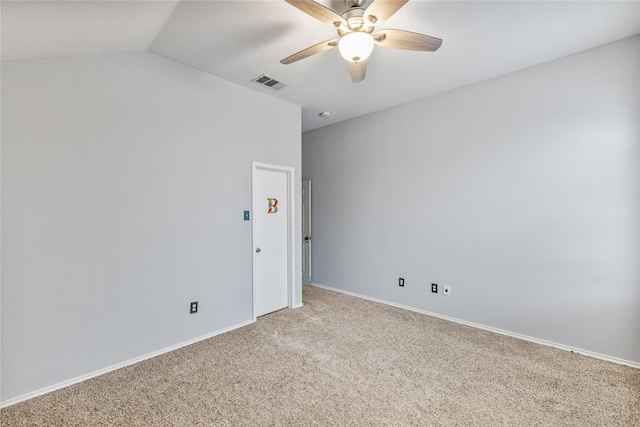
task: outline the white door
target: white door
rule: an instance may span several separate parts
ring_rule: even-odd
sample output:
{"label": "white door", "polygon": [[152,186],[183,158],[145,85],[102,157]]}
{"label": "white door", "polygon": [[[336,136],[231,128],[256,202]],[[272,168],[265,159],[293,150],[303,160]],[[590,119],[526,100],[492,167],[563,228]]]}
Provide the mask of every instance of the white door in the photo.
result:
{"label": "white door", "polygon": [[287,307],[289,299],[288,295],[291,278],[289,273],[291,250],[289,240],[289,233],[291,217],[290,205],[291,201],[290,190],[291,170],[268,165],[254,163],[252,178],[253,243],[253,278],[254,300],[254,318]]}
{"label": "white door", "polygon": [[302,262],[302,284],[311,284],[311,181],[306,180],[302,182]]}

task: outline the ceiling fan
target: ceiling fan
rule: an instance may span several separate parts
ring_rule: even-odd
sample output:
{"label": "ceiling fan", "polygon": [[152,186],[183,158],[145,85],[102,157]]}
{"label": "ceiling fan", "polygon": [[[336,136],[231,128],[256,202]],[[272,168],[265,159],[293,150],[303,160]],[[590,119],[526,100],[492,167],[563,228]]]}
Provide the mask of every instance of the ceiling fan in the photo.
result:
{"label": "ceiling fan", "polygon": [[284,0],[288,3],[315,18],[336,28],[339,38],[322,42],[302,50],[280,61],[283,64],[289,64],[325,51],[338,46],[341,54],[348,64],[350,74],[354,84],[365,79],[367,59],[371,53],[375,44],[384,47],[420,51],[435,51],[442,45],[442,40],[435,37],[403,30],[393,29],[384,29],[374,33],[375,26],[381,24],[393,15],[409,1],[407,0],[374,0],[367,8],[363,7],[367,0],[344,0],[347,10],[340,15],[313,0]]}

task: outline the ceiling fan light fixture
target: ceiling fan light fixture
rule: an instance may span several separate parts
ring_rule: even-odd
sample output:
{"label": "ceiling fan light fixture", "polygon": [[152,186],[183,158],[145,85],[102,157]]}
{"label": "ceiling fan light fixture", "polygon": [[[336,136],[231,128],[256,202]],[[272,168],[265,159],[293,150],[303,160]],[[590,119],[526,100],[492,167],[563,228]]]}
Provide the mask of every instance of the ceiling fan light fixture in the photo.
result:
{"label": "ceiling fan light fixture", "polygon": [[342,37],[339,42],[339,49],[341,54],[345,60],[356,63],[367,59],[372,52],[374,46],[374,42],[373,38],[370,34],[362,32],[353,32]]}

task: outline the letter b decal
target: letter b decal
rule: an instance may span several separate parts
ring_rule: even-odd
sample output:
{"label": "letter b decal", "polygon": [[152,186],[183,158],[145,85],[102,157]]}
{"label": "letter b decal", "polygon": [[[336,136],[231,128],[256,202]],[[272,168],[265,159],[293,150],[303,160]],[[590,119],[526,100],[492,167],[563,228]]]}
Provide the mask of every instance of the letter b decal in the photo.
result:
{"label": "letter b decal", "polygon": [[278,209],[278,200],[275,198],[267,198],[268,202],[268,212],[266,212],[270,214],[274,213],[277,213]]}

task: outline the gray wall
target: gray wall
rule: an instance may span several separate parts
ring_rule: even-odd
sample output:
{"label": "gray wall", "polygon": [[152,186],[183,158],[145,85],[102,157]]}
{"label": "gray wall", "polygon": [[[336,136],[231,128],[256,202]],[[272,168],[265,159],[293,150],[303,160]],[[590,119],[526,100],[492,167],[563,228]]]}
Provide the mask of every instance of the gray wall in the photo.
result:
{"label": "gray wall", "polygon": [[[300,108],[147,53],[128,54],[2,63],[2,310],[1,377],[3,402],[252,320],[252,272],[251,222],[244,222],[242,212],[251,208],[251,160],[294,166],[300,179],[301,153]],[[188,315],[189,302],[199,300],[199,314]],[[301,277],[296,277],[296,305],[301,303]]]}
{"label": "gray wall", "polygon": [[[351,292],[621,360],[640,364],[640,301],[638,259],[639,192],[640,38],[635,37],[480,83],[303,134],[303,178],[313,180],[313,282]],[[451,297],[430,293],[430,283],[451,286]],[[397,287],[398,276],[406,279],[405,288]]]}

